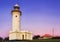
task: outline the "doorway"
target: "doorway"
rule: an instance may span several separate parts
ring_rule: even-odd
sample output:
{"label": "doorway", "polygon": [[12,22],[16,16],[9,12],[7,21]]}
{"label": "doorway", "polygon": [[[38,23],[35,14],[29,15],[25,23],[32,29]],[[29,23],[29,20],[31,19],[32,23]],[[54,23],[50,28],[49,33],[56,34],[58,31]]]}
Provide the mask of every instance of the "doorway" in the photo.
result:
{"label": "doorway", "polygon": [[24,35],[22,35],[22,40],[24,40]]}

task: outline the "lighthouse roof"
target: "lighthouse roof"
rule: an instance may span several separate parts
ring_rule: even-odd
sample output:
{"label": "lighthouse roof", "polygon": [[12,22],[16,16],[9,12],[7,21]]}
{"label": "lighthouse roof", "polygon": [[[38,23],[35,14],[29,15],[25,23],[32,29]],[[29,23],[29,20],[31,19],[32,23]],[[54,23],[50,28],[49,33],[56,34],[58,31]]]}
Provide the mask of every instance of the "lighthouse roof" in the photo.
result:
{"label": "lighthouse roof", "polygon": [[13,5],[19,7],[19,5],[17,4]]}

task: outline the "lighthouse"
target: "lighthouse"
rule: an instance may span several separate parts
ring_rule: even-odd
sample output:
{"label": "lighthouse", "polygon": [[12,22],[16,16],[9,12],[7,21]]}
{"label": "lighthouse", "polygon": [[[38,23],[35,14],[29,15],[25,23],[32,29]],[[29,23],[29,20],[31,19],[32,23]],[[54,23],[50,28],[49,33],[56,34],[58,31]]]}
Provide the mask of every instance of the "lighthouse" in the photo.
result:
{"label": "lighthouse", "polygon": [[15,3],[14,8],[11,12],[12,18],[12,28],[10,32],[9,33],[9,40],[32,40],[32,33],[28,31],[21,31],[21,14],[22,16],[19,5],[17,3],[16,5]]}
{"label": "lighthouse", "polygon": [[21,11],[19,10],[20,8],[18,4],[17,3],[14,7],[14,11],[13,9],[11,13],[12,13],[12,31],[20,31],[21,25],[20,27],[20,23]]}

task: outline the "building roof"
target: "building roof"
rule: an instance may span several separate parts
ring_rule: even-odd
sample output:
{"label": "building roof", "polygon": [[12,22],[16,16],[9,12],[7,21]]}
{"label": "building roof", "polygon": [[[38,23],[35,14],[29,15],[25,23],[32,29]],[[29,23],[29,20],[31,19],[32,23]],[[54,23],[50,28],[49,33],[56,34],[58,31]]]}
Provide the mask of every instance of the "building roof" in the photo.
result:
{"label": "building roof", "polygon": [[53,36],[49,34],[45,34],[45,35],[42,36],[44,37],[51,37]]}

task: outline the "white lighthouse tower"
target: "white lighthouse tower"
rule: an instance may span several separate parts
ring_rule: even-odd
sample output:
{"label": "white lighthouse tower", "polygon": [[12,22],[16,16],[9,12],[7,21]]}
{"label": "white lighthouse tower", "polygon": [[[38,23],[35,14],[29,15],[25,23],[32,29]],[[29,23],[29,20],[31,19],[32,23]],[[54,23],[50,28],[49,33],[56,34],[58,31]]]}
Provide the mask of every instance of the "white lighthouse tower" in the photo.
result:
{"label": "white lighthouse tower", "polygon": [[10,31],[9,38],[10,40],[19,39],[21,38],[17,37],[20,35],[20,21],[21,11],[18,9],[20,9],[18,5],[17,3],[14,7],[14,11],[13,9],[11,13],[12,13],[12,30]]}
{"label": "white lighthouse tower", "polygon": [[17,3],[14,7],[14,8],[11,13],[12,13],[12,29],[9,33],[9,40],[24,40],[22,39],[27,40],[32,40],[32,33],[27,31],[21,31],[21,24],[20,23],[21,21],[20,16],[21,18],[21,13],[20,8],[18,4]]}
{"label": "white lighthouse tower", "polygon": [[12,31],[16,31],[19,32],[20,30],[20,26],[21,28],[20,23],[20,22],[21,10],[20,12],[19,7],[17,3],[14,7],[14,10],[12,10]]}

